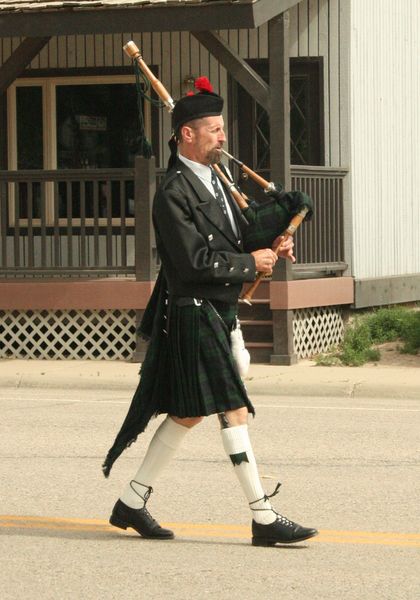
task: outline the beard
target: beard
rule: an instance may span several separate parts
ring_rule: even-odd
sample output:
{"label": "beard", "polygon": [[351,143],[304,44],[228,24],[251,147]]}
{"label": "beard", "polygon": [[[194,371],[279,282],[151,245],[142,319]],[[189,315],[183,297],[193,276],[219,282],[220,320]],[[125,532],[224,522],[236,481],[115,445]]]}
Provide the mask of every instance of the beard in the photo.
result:
{"label": "beard", "polygon": [[206,156],[207,160],[208,160],[208,164],[214,164],[219,162],[221,157],[221,152],[219,148],[214,148],[210,150],[209,150]]}

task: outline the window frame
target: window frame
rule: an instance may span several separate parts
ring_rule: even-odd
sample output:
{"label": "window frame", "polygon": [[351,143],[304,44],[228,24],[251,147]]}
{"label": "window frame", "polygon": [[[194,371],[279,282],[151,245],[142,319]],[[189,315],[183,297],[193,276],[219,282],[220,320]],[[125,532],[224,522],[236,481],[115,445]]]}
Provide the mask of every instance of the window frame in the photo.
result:
{"label": "window frame", "polygon": [[[18,87],[26,87],[33,86],[42,88],[43,147],[43,170],[57,170],[57,153],[56,90],[57,86],[84,85],[136,84],[134,74],[99,75],[66,75],[50,77],[24,77],[17,80],[10,85],[7,91],[7,125],[8,129],[7,152],[8,170],[17,171],[18,156],[17,151],[17,106],[16,91]],[[19,218],[19,227],[28,227],[30,221],[32,227],[52,226],[68,227],[68,218],[60,218],[55,222],[54,205],[54,182],[46,182],[45,187],[45,223],[43,224],[39,218]],[[10,227],[16,227],[15,201],[17,190],[17,183],[8,183],[8,222]],[[146,136],[150,139],[152,134],[152,110],[150,102],[144,102],[144,119]],[[99,217],[98,219],[90,218],[85,218],[85,227],[91,227],[95,226],[104,227],[109,225],[108,217]],[[110,220],[113,227],[121,225],[121,218],[113,217]],[[126,217],[125,226],[134,227],[134,217]],[[80,218],[73,218],[72,227],[80,227]],[[58,169],[62,172],[67,169]]]}
{"label": "window frame", "polygon": [[[256,108],[257,102],[252,98],[230,77],[229,94],[229,123],[233,126],[229,127],[230,132],[229,143],[231,147],[235,148],[241,159],[252,168],[256,168],[257,152],[256,141],[254,137]],[[317,89],[318,93],[316,107],[317,116],[316,123],[311,123],[310,136],[317,134],[318,142],[318,164],[313,166],[325,166],[324,90],[323,85],[323,74],[324,66],[323,57],[290,57],[290,77],[301,76],[302,72],[307,68],[307,76],[312,78],[313,83],[317,78]],[[268,78],[268,58],[258,58],[256,59],[248,59],[247,62],[266,82]],[[244,136],[248,141],[244,143]]]}

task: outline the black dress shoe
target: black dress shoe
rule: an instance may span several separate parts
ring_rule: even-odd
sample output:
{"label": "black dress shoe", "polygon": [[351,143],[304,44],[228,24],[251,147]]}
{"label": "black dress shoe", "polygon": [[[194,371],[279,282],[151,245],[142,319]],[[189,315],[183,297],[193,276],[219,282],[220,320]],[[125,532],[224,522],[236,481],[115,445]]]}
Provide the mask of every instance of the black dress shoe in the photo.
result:
{"label": "black dress shoe", "polygon": [[303,527],[281,515],[277,514],[276,520],[272,523],[267,525],[258,523],[252,520],[252,545],[257,546],[272,546],[277,543],[284,544],[289,544],[299,542],[315,536],[319,533],[316,529]]}
{"label": "black dress shoe", "polygon": [[113,526],[126,530],[129,526],[136,531],[143,537],[149,539],[173,539],[174,535],[173,531],[161,527],[158,522],[154,519],[145,507],[138,509],[134,509],[129,507],[120,500],[118,500],[115,505],[109,521]]}

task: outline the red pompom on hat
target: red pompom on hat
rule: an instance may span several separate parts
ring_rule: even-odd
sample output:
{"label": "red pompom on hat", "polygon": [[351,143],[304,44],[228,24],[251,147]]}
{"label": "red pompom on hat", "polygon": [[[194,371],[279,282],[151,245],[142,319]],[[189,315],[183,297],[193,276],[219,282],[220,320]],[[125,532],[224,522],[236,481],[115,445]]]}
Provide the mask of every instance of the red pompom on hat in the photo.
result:
{"label": "red pompom on hat", "polygon": [[193,86],[199,91],[195,94],[190,92],[185,96],[176,102],[175,108],[172,113],[172,128],[174,133],[177,134],[181,126],[190,121],[209,116],[219,116],[222,112],[224,103],[223,98],[213,92],[213,87],[207,77],[201,76],[196,79]]}
{"label": "red pompom on hat", "polygon": [[204,76],[197,77],[194,83],[194,87],[200,92],[208,92],[213,93],[213,87],[208,78]]}

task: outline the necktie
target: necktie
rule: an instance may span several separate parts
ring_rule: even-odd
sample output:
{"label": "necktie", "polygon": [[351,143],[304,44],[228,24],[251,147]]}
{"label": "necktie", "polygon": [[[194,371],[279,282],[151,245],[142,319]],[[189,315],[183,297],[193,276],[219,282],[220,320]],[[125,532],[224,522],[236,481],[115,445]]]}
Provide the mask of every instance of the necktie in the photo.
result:
{"label": "necktie", "polygon": [[218,182],[218,180],[212,168],[211,173],[211,182],[213,186],[215,197],[221,208],[225,216],[229,218],[226,205],[225,199],[222,191]]}

